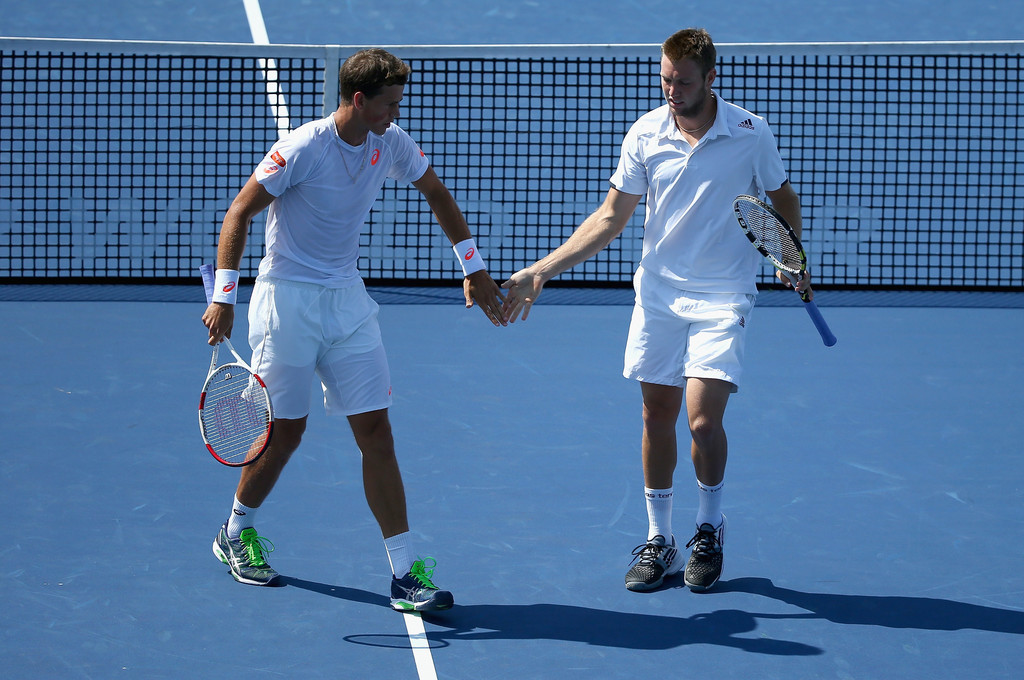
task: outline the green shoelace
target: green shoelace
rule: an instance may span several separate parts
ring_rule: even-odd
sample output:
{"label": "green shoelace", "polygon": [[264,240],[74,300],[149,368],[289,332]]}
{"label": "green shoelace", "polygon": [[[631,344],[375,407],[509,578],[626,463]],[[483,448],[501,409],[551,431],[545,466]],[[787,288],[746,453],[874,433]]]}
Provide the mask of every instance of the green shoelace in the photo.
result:
{"label": "green shoelace", "polygon": [[433,584],[431,579],[436,562],[432,557],[425,560],[418,560],[413,563],[410,569],[411,575],[422,585],[428,588],[437,589],[437,587]]}
{"label": "green shoelace", "polygon": [[254,529],[246,529],[241,532],[239,539],[243,546],[246,548],[251,565],[258,568],[268,566],[263,554],[273,552],[275,548],[274,544],[264,537],[258,535]]}

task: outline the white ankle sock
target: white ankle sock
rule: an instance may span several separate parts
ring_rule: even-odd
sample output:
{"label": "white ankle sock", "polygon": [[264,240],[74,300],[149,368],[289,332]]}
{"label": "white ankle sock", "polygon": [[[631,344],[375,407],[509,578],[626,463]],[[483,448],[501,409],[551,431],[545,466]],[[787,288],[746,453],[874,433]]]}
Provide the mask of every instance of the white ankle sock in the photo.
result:
{"label": "white ankle sock", "polygon": [[721,502],[722,492],[724,481],[715,486],[709,486],[702,483],[698,480],[698,485],[699,507],[695,525],[698,527],[705,523],[709,524],[717,528],[722,524]]}
{"label": "white ankle sock", "polygon": [[251,508],[243,504],[235,497],[227,527],[227,537],[233,539],[238,538],[242,530],[246,528],[250,528],[254,526],[257,508]]}
{"label": "white ankle sock", "polygon": [[666,544],[671,544],[672,538],[671,528],[673,493],[673,489],[652,489],[645,487],[645,495],[649,521],[649,530],[648,540],[659,534],[665,537]]}
{"label": "white ankle sock", "polygon": [[410,544],[410,532],[407,531],[384,539],[385,546],[387,551],[393,574],[399,578],[403,577],[410,569],[413,562]]}

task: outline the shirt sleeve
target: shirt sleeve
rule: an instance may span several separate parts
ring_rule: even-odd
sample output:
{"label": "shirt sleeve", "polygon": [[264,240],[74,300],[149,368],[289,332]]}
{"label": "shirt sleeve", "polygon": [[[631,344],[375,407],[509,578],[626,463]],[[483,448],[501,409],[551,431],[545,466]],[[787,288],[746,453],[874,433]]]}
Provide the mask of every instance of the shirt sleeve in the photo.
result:
{"label": "shirt sleeve", "polygon": [[609,180],[613,187],[625,193],[636,195],[644,195],[647,191],[649,186],[646,166],[644,160],[636,124],[634,124],[627,133],[622,141],[618,166]]}
{"label": "shirt sleeve", "polygon": [[411,183],[421,178],[429,166],[429,162],[424,153],[412,138],[399,126],[393,124],[387,129],[386,138],[393,155],[393,162],[387,176],[401,183]]}
{"label": "shirt sleeve", "polygon": [[769,126],[764,124],[758,136],[758,147],[755,157],[755,166],[754,170],[756,181],[761,192],[772,191],[782,187],[788,178],[775,138]]}
{"label": "shirt sleeve", "polygon": [[256,167],[255,174],[257,181],[275,197],[280,196],[290,187],[300,183],[308,176],[316,159],[310,151],[307,137],[294,132],[275,143]]}

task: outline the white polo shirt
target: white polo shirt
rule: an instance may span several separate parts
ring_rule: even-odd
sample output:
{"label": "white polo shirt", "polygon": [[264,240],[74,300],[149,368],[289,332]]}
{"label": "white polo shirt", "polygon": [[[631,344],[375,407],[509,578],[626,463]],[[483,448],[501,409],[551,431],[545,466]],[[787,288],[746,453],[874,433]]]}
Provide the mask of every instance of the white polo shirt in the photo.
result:
{"label": "white polo shirt", "polygon": [[718,97],[716,120],[701,140],[692,148],[676,128],[668,104],[643,115],[628,132],[623,141],[618,167],[609,182],[617,189],[628,194],[647,196],[644,238],[640,267],[647,273],[658,276],[674,287],[692,292],[757,294],[756,278],[762,259],[737,225],[731,204],[738,194],[764,195],[765,190],[777,190],[788,178],[772,132],[763,119]]}
{"label": "white polo shirt", "polygon": [[353,147],[340,139],[332,116],[302,125],[275,144],[256,168],[255,177],[275,198],[269,209],[266,225],[266,253],[259,266],[259,274],[288,280],[314,283],[335,288],[348,287],[360,279],[357,267],[360,232],[385,180],[391,178],[403,183],[410,183],[422,177],[429,165],[424,154],[404,130],[392,123],[382,136],[370,133],[362,146]]}

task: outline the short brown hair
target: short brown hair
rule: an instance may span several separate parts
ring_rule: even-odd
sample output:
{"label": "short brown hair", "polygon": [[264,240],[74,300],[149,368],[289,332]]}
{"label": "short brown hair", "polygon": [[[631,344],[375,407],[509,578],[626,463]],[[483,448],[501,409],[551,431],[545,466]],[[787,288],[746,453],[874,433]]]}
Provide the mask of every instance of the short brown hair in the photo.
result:
{"label": "short brown hair", "polygon": [[690,59],[696,62],[701,68],[702,74],[706,76],[709,71],[714,68],[716,60],[716,50],[710,36],[706,30],[701,28],[689,28],[678,31],[667,39],[662,46],[662,53],[674,63],[684,59]]}
{"label": "short brown hair", "polygon": [[376,96],[384,86],[405,85],[411,72],[410,67],[399,58],[382,49],[372,48],[355,53],[344,62],[339,71],[339,94],[342,102],[351,103],[355,92],[361,92],[368,97]]}

